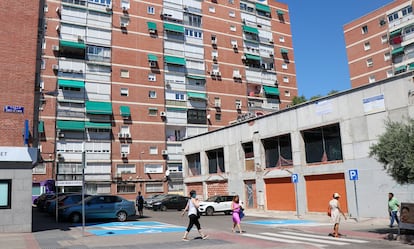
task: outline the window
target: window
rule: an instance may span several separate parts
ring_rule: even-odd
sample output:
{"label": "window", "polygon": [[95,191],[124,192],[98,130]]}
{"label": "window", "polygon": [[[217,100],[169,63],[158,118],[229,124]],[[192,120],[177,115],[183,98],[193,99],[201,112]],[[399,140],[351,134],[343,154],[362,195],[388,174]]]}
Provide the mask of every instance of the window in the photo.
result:
{"label": "window", "polygon": [[282,36],[280,37],[279,38],[279,42],[284,43],[285,42],[285,38]]}
{"label": "window", "polygon": [[408,6],[402,9],[401,11],[403,16],[405,16],[412,13],[412,6],[410,6],[412,5]]}
{"label": "window", "polygon": [[150,14],[154,15],[155,13],[155,8],[152,6],[148,6],[147,9],[147,13]]}
{"label": "window", "polygon": [[120,71],[120,77],[123,78],[129,78],[129,71],[130,70],[122,69]]}
{"label": "window", "polygon": [[87,50],[87,58],[88,60],[99,61],[109,62],[110,61],[111,53],[111,49],[109,48],[96,46],[88,45]]}
{"label": "window", "polygon": [[235,31],[237,30],[236,27],[237,26],[231,25],[230,27],[230,31],[236,32]]}
{"label": "window", "polygon": [[235,12],[233,11],[229,11],[229,16],[234,18],[235,16]]}
{"label": "window", "polygon": [[399,19],[399,17],[398,12],[395,12],[393,13],[389,15],[388,14],[388,19],[390,23],[394,21]]}
{"label": "window", "polygon": [[244,152],[244,155],[245,159],[252,158],[254,158],[254,155],[253,142],[249,142],[245,143],[242,143],[242,147]]}
{"label": "window", "polygon": [[384,61],[387,61],[391,59],[391,55],[390,52],[388,52],[384,54]]}
{"label": "window", "polygon": [[289,97],[290,95],[290,91],[289,90],[285,90],[284,94],[285,92],[285,96]]}
{"label": "window", "polygon": [[175,99],[178,100],[185,100],[185,94],[183,93],[176,93],[175,95]]}
{"label": "window", "polygon": [[121,149],[120,147],[121,154],[129,154],[130,152],[130,145],[128,144],[121,144]]}
{"label": "window", "polygon": [[285,83],[289,83],[289,78],[286,76],[283,77],[283,82]]}
{"label": "window", "polygon": [[265,150],[265,158],[266,168],[271,168],[283,166],[293,166],[292,154],[290,134],[278,136],[267,138],[262,140],[262,143]]}
{"label": "window", "polygon": [[102,5],[106,6],[110,6],[111,4],[111,0],[88,0],[88,2],[89,2]]}
{"label": "window", "polygon": [[285,63],[282,64],[282,69],[288,69],[288,65]]}
{"label": "window", "polygon": [[371,47],[370,46],[370,42],[365,42],[364,45],[364,50],[366,51],[370,49]]}
{"label": "window", "polygon": [[195,27],[201,27],[202,25],[202,18],[201,16],[188,13],[186,13],[184,17],[184,24]]}
{"label": "window", "polygon": [[201,166],[200,155],[199,153],[195,153],[195,154],[186,155],[185,157],[187,161],[188,167],[188,175],[190,176],[194,176],[201,175]]}
{"label": "window", "polygon": [[11,201],[12,189],[11,191],[12,185],[12,180],[10,179],[1,179],[0,182],[0,209],[11,209]]}
{"label": "window", "polygon": [[213,6],[209,6],[209,12],[211,13],[215,13],[215,7]]}
{"label": "window", "polygon": [[164,192],[163,185],[163,183],[146,183],[145,188],[146,193],[153,193],[160,192]]}
{"label": "window", "polygon": [[216,113],[215,116],[216,121],[221,121],[222,116],[221,113]]}
{"label": "window", "polygon": [[367,34],[368,32],[368,28],[366,25],[361,28],[362,34]]}
{"label": "window", "polygon": [[46,174],[46,165],[44,164],[37,164],[39,165],[35,165],[37,166],[33,168],[32,173],[33,174]]}
{"label": "window", "polygon": [[120,91],[121,96],[128,96],[129,94],[129,89],[127,88],[121,88]]}
{"label": "window", "polygon": [[163,167],[164,168],[162,164],[145,164],[144,167],[144,173],[147,174],[151,174],[149,173],[156,174],[160,174],[164,173]]}
{"label": "window", "polygon": [[154,74],[148,74],[148,80],[152,82],[155,82],[156,80],[156,75]]}
{"label": "window", "polygon": [[207,124],[207,119],[206,110],[189,109],[188,111],[187,109],[187,122],[190,124]]}
{"label": "window", "polygon": [[303,131],[302,133],[305,144],[306,163],[310,163],[324,162],[342,160],[342,152],[340,130],[339,124],[335,124],[330,126],[320,127],[313,129]]}
{"label": "window", "polygon": [[117,174],[124,174],[131,173],[135,174],[136,172],[136,168],[135,164],[118,164],[117,167]]}
{"label": "window", "polygon": [[149,154],[152,155],[157,155],[158,154],[158,150],[157,146],[150,146],[149,149]]}
{"label": "window", "polygon": [[148,108],[148,115],[151,116],[157,116],[158,112],[158,109],[156,108]]}
{"label": "window", "polygon": [[373,83],[377,80],[375,80],[375,77],[376,76],[373,75],[369,76],[369,83]]}
{"label": "window", "polygon": [[46,67],[46,63],[45,59],[42,59],[41,62],[41,68],[43,71]]}
{"label": "window", "polygon": [[200,31],[186,28],[185,31],[185,35],[188,37],[198,38],[202,38],[202,32]]}
{"label": "window", "polygon": [[156,98],[157,97],[156,92],[157,91],[150,90],[149,93],[149,98]]}
{"label": "window", "polygon": [[242,101],[237,99],[236,101],[235,99],[235,105],[237,109],[240,109],[242,106]]}
{"label": "window", "polygon": [[383,44],[388,43],[388,36],[387,35],[383,35],[381,38],[381,43]]}
{"label": "window", "polygon": [[228,0],[229,5],[230,4],[234,4],[234,0]]}
{"label": "window", "polygon": [[386,74],[387,74],[387,78],[394,76],[393,75],[393,70],[391,69],[392,70],[388,70]]}
{"label": "window", "polygon": [[372,67],[373,65],[373,61],[371,58],[366,60],[367,67]]}
{"label": "window", "polygon": [[137,192],[135,190],[135,184],[128,184],[118,183],[117,186],[117,193],[133,193]]}
{"label": "window", "polygon": [[218,173],[223,173],[225,172],[224,157],[224,153],[223,148],[218,149],[209,151],[206,152],[208,160],[209,172],[207,173],[211,174]]}

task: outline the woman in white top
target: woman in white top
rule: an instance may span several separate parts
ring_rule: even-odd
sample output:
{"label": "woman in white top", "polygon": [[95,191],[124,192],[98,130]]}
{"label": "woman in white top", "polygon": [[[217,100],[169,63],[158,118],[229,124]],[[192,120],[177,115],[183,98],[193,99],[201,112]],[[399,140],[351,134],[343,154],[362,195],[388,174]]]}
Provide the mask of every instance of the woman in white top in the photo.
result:
{"label": "woman in white top", "polygon": [[187,228],[182,239],[182,240],[187,241],[189,240],[187,236],[194,225],[196,225],[198,231],[202,239],[206,239],[207,235],[203,234],[201,230],[201,226],[199,222],[199,217],[198,213],[199,201],[196,197],[196,191],[191,189],[190,194],[190,199],[189,199],[185,208],[182,213],[183,216],[188,209],[188,211],[189,223]]}
{"label": "woman in white top", "polygon": [[339,226],[341,219],[341,214],[346,220],[346,217],[342,210],[341,211],[339,200],[340,196],[337,192],[333,194],[333,198],[334,199],[330,200],[328,208],[330,211],[331,220],[332,220],[334,224],[333,233],[332,235],[335,237],[339,237]]}

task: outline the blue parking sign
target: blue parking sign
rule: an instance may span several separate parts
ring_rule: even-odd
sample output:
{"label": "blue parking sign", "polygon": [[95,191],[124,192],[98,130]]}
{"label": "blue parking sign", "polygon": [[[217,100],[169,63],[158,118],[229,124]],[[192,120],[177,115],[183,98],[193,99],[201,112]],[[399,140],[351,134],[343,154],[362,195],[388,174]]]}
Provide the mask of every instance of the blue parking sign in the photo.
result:
{"label": "blue parking sign", "polygon": [[349,170],[349,179],[352,181],[358,180],[358,170],[356,169],[351,169],[353,170]]}
{"label": "blue parking sign", "polygon": [[292,183],[297,183],[298,181],[298,174],[292,174],[291,179]]}

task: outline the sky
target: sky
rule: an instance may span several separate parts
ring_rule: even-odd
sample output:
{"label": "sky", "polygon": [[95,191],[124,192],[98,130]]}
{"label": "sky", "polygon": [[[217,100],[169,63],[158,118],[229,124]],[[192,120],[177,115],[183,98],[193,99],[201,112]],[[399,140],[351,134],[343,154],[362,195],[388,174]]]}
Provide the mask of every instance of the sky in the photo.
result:
{"label": "sky", "polygon": [[344,25],[394,1],[392,0],[277,0],[288,5],[290,18],[297,78],[298,93],[299,97],[303,95],[308,99],[313,96],[320,95],[324,96],[332,90],[344,91],[351,88],[343,30]]}

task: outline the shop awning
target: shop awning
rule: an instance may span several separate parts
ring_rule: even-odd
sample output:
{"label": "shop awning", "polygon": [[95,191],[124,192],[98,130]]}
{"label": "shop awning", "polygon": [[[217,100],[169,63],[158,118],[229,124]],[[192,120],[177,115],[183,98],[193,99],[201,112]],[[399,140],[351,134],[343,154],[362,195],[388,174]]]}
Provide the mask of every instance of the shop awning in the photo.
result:
{"label": "shop awning", "polygon": [[406,70],[406,65],[401,65],[403,66],[400,66],[394,69],[395,72],[404,71]]}
{"label": "shop awning", "polygon": [[264,89],[265,94],[270,95],[276,95],[276,96],[280,95],[280,92],[278,88],[269,86],[263,86],[263,91]]}
{"label": "shop awning", "polygon": [[284,48],[280,48],[282,49],[280,50],[282,54],[288,54],[288,49]]}
{"label": "shop awning", "polygon": [[164,59],[166,63],[171,64],[181,65],[185,66],[186,65],[186,61],[185,58],[170,56],[164,56]]}
{"label": "shop awning", "polygon": [[149,61],[156,61],[154,62],[158,61],[158,59],[156,55],[152,54],[148,54],[147,57]]}
{"label": "shop awning", "polygon": [[112,128],[112,124],[110,123],[100,123],[87,121],[86,123],[85,121],[85,128],[89,128],[104,129],[110,129]]}
{"label": "shop awning", "polygon": [[176,32],[180,33],[184,33],[184,27],[182,26],[168,23],[164,23],[164,29],[168,31]]}
{"label": "shop awning", "polygon": [[245,54],[247,60],[255,60],[260,61],[261,59],[261,57],[256,55],[249,54]]}
{"label": "shop awning", "polygon": [[402,29],[398,29],[396,30],[395,30],[389,33],[391,34],[389,34],[390,38],[391,38],[395,36],[397,36],[401,34]]}
{"label": "shop awning", "polygon": [[255,6],[256,6],[256,10],[257,10],[270,13],[271,11],[269,6],[258,3],[256,3]]}
{"label": "shop awning", "polygon": [[120,106],[120,112],[121,116],[126,117],[132,116],[131,115],[130,107],[128,106]]}
{"label": "shop awning", "polygon": [[98,114],[111,115],[112,113],[112,104],[109,102],[101,102],[87,101],[86,104],[86,113],[91,114]]}
{"label": "shop awning", "polygon": [[44,131],[44,121],[42,120],[40,120],[38,126],[38,132],[40,133],[44,133],[45,129]]}
{"label": "shop awning", "polygon": [[397,48],[392,50],[391,55],[400,54],[398,53],[403,53],[404,51],[404,47],[399,47]]}
{"label": "shop awning", "polygon": [[187,92],[187,95],[189,99],[203,99],[203,100],[207,99],[207,95],[205,93],[191,92]]}
{"label": "shop awning", "polygon": [[56,125],[57,129],[62,130],[68,130],[79,131],[83,131],[85,128],[85,123],[82,121],[68,121],[58,120],[57,122],[56,120]]}
{"label": "shop awning", "polygon": [[409,66],[409,70],[414,70],[414,63],[410,63]]}
{"label": "shop awning", "polygon": [[149,30],[157,30],[157,26],[155,22],[147,22],[147,26]]}
{"label": "shop awning", "polygon": [[250,32],[248,33],[258,34],[259,32],[257,28],[252,27],[244,25],[243,24],[242,28],[244,32]]}
{"label": "shop awning", "polygon": [[80,49],[85,49],[86,47],[85,43],[82,43],[71,41],[60,40],[59,46],[62,47],[68,47]]}
{"label": "shop awning", "polygon": [[189,75],[187,75],[187,78],[198,80],[205,80],[205,77],[201,76]]}
{"label": "shop awning", "polygon": [[284,15],[284,11],[280,10],[278,10],[275,12],[279,15]]}
{"label": "shop awning", "polygon": [[70,80],[58,79],[58,86],[61,87],[80,88],[78,89],[80,89],[85,87],[85,83],[84,81]]}

